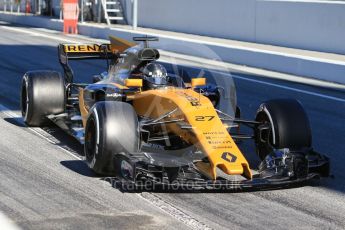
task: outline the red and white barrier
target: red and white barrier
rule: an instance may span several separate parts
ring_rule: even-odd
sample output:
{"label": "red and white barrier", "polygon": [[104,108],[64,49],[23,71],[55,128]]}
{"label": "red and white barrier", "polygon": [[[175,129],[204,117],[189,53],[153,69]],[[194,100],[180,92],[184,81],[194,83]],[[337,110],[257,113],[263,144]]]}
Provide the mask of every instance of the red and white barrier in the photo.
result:
{"label": "red and white barrier", "polygon": [[79,11],[78,0],[63,0],[63,21],[64,19],[63,32],[66,33],[78,34],[78,29],[77,25],[78,23]]}

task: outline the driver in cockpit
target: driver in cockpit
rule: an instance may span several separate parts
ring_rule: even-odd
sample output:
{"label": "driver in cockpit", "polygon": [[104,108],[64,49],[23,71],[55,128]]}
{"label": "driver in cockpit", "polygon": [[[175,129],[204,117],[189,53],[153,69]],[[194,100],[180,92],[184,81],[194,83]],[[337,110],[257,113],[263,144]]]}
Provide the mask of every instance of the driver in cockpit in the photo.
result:
{"label": "driver in cockpit", "polygon": [[151,62],[144,66],[142,70],[144,87],[147,88],[152,89],[156,88],[163,87],[169,84],[167,71],[163,65],[153,62]]}

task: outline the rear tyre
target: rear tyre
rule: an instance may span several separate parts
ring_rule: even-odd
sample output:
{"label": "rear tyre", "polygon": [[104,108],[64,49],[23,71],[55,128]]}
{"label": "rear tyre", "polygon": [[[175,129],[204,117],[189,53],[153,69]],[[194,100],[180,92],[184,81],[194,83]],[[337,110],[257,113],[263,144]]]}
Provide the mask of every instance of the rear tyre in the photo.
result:
{"label": "rear tyre", "polygon": [[64,80],[60,73],[53,71],[31,71],[33,72],[28,72],[24,75],[22,80],[21,97],[21,110],[25,123],[29,126],[42,126],[46,124],[48,120],[45,116],[52,114],[56,114],[63,113],[65,109],[65,101],[66,101]]}
{"label": "rear tyre", "polygon": [[140,137],[139,132],[137,115],[133,108],[130,104],[122,102],[104,101],[96,103],[90,110],[85,130],[85,139],[84,150],[87,164],[95,173],[103,175],[113,175],[117,173],[117,170],[115,166],[115,156],[118,154],[126,155],[126,153],[130,153],[137,152],[139,149]]}
{"label": "rear tyre", "polygon": [[260,106],[256,116],[256,121],[263,123],[257,126],[255,132],[256,152],[262,160],[274,149],[279,149],[288,148],[291,150],[300,150],[304,148],[311,148],[312,136],[308,117],[303,107],[297,100],[291,99],[274,99],[276,100],[271,100],[264,103]]}

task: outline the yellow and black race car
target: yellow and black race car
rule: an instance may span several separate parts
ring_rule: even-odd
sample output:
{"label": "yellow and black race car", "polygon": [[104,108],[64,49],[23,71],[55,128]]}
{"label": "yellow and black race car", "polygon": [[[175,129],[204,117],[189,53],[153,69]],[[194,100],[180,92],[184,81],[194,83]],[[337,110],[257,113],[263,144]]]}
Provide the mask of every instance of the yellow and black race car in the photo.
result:
{"label": "yellow and black race car", "polygon": [[[277,99],[264,102],[258,109],[255,120],[240,120],[240,111],[234,102],[232,87],[210,85],[207,78],[194,78],[186,79],[178,75],[169,73],[158,61],[160,56],[159,51],[148,46],[148,42],[158,40],[153,37],[135,37],[134,41],[143,43],[141,45],[111,36],[111,44],[60,44],[58,48],[60,62],[64,71],[63,75],[54,71],[30,71],[25,74],[22,81],[21,104],[22,114],[27,126],[44,126],[49,120],[79,140],[84,146],[85,159],[89,167],[98,174],[114,176],[122,183],[127,183],[139,187],[149,182],[153,185],[174,185],[207,188],[229,188],[244,189],[249,188],[260,189],[279,188],[306,181],[313,178],[329,176],[329,158],[314,151],[311,145],[311,133],[308,118],[301,104],[294,99]],[[108,70],[100,75],[94,76],[93,84],[74,83],[72,70],[68,61],[77,59],[105,59],[108,64]],[[262,161],[256,169],[251,168],[244,153],[240,150],[237,144],[246,139],[254,140],[257,154]],[[249,127],[252,132],[248,135],[239,133],[239,125]],[[222,97],[223,91],[230,91],[229,97]],[[224,109],[220,104],[226,105],[231,109]]]}

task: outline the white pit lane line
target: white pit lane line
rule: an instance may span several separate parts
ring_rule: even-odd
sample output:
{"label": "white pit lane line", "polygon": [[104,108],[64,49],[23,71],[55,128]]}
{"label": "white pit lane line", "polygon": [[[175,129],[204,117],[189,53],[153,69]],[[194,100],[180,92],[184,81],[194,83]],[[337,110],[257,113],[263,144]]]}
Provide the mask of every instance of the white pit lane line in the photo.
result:
{"label": "white pit lane line", "polygon": [[142,194],[137,194],[139,197],[146,200],[150,203],[159,208],[173,217],[179,221],[183,223],[192,229],[198,230],[200,229],[209,230],[213,229],[209,227],[196,219],[187,214],[181,210],[173,206],[165,201],[160,197],[159,196],[152,193],[140,193]]}
{"label": "white pit lane line", "polygon": [[[213,229],[195,218],[184,212],[180,209],[171,204],[172,203],[167,202],[157,195],[150,193],[145,192],[140,194],[136,194],[137,196],[171,216],[191,229],[199,230],[200,229],[210,230]],[[76,159],[81,160],[85,160],[79,154],[70,149],[66,146],[61,146],[60,141],[41,128],[33,127],[27,127],[22,119],[17,122],[19,122],[25,126],[30,130],[36,134],[50,143],[55,145],[69,155]],[[0,112],[11,118],[21,118],[20,113],[12,111],[8,108],[0,104]],[[1,217],[1,212],[0,215],[0,226],[3,227]],[[13,228],[7,228],[10,230],[19,230],[13,226]]]}
{"label": "white pit lane line", "polygon": [[0,223],[1,229],[12,230],[17,230],[21,229],[17,226],[16,226],[14,222],[12,221],[6,216],[2,213],[0,211]]}

